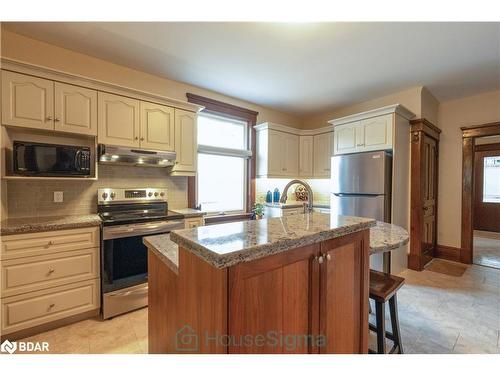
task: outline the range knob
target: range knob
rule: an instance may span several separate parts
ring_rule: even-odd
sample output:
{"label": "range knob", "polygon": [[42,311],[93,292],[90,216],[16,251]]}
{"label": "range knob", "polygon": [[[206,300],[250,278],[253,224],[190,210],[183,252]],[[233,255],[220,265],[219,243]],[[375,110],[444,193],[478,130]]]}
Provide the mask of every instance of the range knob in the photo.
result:
{"label": "range knob", "polygon": [[107,199],[108,195],[108,193],[104,192],[102,193],[102,197],[104,200]]}
{"label": "range knob", "polygon": [[110,198],[113,199],[116,197],[116,193],[115,192],[111,192],[110,194]]}
{"label": "range knob", "polygon": [[157,192],[155,192],[154,195],[156,197],[158,197],[159,193]]}
{"label": "range knob", "polygon": [[165,196],[165,194],[162,190],[162,192],[160,192],[160,196],[163,197]]}
{"label": "range knob", "polygon": [[148,197],[152,197],[153,193],[151,192],[149,192],[148,195]]}

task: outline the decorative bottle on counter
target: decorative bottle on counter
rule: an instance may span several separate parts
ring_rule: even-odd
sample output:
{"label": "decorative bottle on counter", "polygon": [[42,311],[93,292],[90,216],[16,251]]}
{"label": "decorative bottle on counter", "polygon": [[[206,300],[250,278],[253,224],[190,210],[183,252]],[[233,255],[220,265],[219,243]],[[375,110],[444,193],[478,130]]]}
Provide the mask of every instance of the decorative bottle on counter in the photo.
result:
{"label": "decorative bottle on counter", "polygon": [[277,187],[276,189],[275,187],[274,192],[273,199],[274,203],[279,203],[280,199],[280,192]]}
{"label": "decorative bottle on counter", "polygon": [[273,201],[273,195],[271,191],[269,191],[271,190],[267,191],[266,198],[266,203],[272,203]]}

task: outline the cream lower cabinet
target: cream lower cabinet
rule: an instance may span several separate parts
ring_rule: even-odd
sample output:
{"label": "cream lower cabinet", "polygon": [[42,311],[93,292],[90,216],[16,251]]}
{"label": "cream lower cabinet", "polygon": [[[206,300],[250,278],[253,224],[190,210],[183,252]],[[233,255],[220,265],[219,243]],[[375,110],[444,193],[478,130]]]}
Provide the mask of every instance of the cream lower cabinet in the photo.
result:
{"label": "cream lower cabinet", "polygon": [[186,110],[175,109],[175,150],[177,155],[175,164],[169,173],[174,176],[193,176],[196,174],[197,162],[197,114]]}
{"label": "cream lower cabinet", "polygon": [[29,330],[26,335],[43,329],[43,325],[88,312],[97,311],[100,306],[99,227],[84,228],[35,233],[2,236],[1,258],[1,327],[2,335],[15,334],[19,331]]}
{"label": "cream lower cabinet", "polygon": [[93,136],[97,135],[97,91],[89,89],[8,71],[2,71],[2,125],[48,130],[54,130],[76,134],[80,134]]}
{"label": "cream lower cabinet", "polygon": [[392,133],[393,127],[393,121],[394,115],[390,114],[378,116],[335,126],[334,135],[334,153],[335,155],[369,151],[391,149],[393,145]]}
{"label": "cream lower cabinet", "polygon": [[314,136],[314,177],[320,178],[325,177],[329,178],[331,174],[331,162],[332,150],[333,136],[331,132],[327,133],[321,134]]}

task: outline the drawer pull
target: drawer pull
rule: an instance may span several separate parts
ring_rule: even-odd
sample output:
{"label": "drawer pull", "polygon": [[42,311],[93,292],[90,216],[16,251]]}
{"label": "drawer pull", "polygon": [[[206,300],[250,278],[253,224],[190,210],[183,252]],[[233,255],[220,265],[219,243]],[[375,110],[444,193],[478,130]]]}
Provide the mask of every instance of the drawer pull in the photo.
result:
{"label": "drawer pull", "polygon": [[54,273],[55,270],[53,269],[49,269],[48,272],[48,276],[49,276],[53,273]]}
{"label": "drawer pull", "polygon": [[53,303],[51,303],[48,308],[48,310],[52,310],[55,306],[55,304]]}
{"label": "drawer pull", "polygon": [[48,248],[54,244],[53,241],[49,241],[45,246],[45,248]]}

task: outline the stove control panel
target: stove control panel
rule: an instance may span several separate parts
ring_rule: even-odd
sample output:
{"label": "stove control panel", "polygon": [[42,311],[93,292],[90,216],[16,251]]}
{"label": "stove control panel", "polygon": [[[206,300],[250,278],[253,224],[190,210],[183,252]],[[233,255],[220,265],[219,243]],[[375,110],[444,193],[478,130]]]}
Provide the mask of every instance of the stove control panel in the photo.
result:
{"label": "stove control panel", "polygon": [[167,199],[167,188],[126,188],[118,189],[108,188],[98,189],[97,199],[98,197],[98,204],[121,203],[143,201],[141,202],[154,201],[160,201],[165,202]]}

